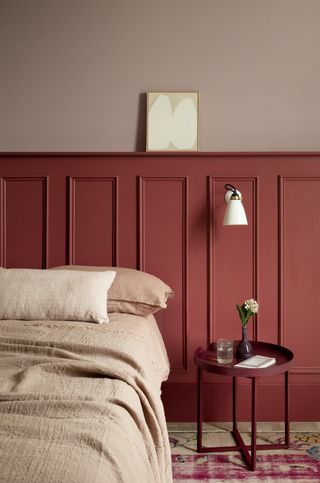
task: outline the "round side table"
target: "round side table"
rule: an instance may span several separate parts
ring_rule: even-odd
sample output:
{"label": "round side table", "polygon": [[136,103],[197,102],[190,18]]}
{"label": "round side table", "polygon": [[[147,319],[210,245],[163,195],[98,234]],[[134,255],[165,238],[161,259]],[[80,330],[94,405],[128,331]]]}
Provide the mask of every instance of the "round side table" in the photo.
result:
{"label": "round side table", "polygon": [[[254,354],[276,358],[276,363],[265,368],[256,369],[235,367],[235,364],[242,362],[235,357],[235,349],[232,363],[225,365],[218,363],[216,351],[213,344],[210,345],[209,350],[199,348],[195,351],[194,360],[198,368],[197,393],[197,451],[201,453],[208,452],[221,452],[239,450],[245,462],[250,470],[254,471],[256,468],[256,450],[287,449],[289,445],[290,432],[289,415],[289,369],[293,362],[293,353],[287,348],[270,343],[254,341],[256,342],[251,342]],[[233,419],[232,434],[236,444],[234,446],[214,447],[203,447],[202,442],[203,402],[202,379],[204,370],[213,373],[232,377],[232,407]],[[256,444],[256,379],[261,377],[270,376],[277,374],[284,374],[285,404],[285,444]],[[251,379],[251,445],[245,445],[241,435],[238,430],[237,409],[237,377],[242,377]],[[233,345],[236,347],[238,341]],[[248,450],[251,450],[251,456]]]}

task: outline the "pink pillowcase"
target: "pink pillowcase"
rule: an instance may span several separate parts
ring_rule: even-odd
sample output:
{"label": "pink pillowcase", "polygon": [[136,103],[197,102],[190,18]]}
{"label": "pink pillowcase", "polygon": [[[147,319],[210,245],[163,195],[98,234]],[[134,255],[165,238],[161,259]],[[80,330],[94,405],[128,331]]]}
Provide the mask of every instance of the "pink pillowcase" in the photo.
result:
{"label": "pink pillowcase", "polygon": [[112,267],[102,267],[86,266],[69,265],[51,268],[54,270],[58,269],[88,271],[115,271],[116,275],[115,279],[108,292],[107,309],[108,313],[115,312],[130,313],[136,315],[147,315],[158,311],[167,307],[167,299],[173,297],[174,294],[170,287],[155,276],[144,272],[128,268]]}

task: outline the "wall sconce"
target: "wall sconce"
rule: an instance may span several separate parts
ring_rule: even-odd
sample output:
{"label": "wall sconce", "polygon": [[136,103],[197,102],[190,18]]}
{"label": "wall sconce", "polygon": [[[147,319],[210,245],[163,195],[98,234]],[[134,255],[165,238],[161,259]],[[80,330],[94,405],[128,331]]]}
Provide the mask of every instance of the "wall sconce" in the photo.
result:
{"label": "wall sconce", "polygon": [[230,184],[226,184],[225,188],[227,191],[225,195],[225,199],[227,206],[223,222],[223,225],[248,225],[246,214],[242,202],[242,196],[240,192],[234,186]]}

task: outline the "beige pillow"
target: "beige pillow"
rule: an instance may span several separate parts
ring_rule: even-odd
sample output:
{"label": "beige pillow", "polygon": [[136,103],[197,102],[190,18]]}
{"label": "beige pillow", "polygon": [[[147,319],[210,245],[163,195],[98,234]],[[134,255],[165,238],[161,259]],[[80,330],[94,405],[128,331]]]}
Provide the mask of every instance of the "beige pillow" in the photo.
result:
{"label": "beige pillow", "polygon": [[167,299],[173,296],[171,288],[155,276],[144,272],[128,268],[112,267],[99,267],[70,265],[52,268],[59,270],[61,269],[97,271],[112,270],[117,274],[114,282],[108,294],[107,304],[108,312],[120,312],[129,313],[137,315],[146,315],[167,307]]}
{"label": "beige pillow", "polygon": [[31,269],[1,269],[0,274],[0,319],[45,320],[72,320],[102,323],[108,321],[106,302],[107,293],[116,275],[115,271],[92,272],[84,271],[73,271],[67,270],[59,271]]}

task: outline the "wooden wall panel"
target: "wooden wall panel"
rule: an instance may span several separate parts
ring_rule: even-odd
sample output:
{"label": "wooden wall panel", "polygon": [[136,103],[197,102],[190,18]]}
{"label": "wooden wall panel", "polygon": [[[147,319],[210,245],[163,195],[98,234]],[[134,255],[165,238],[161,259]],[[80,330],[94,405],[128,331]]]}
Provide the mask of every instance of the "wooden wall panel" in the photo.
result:
{"label": "wooden wall panel", "polygon": [[17,177],[5,177],[1,179],[1,265],[11,267],[46,268],[48,263],[48,177]]}
{"label": "wooden wall panel", "polygon": [[[208,332],[208,343],[218,338],[223,337],[235,338],[236,332],[241,339],[241,328],[235,304],[250,298],[258,299],[258,225],[257,221],[258,205],[258,187],[257,178],[248,178],[240,177],[234,178],[230,176],[226,178],[216,177],[209,177],[208,182],[209,189],[208,230],[209,241],[208,246],[209,251],[208,255],[209,271],[208,296],[209,317]],[[227,182],[236,186],[243,196],[243,203],[247,214],[248,226],[222,226],[226,206],[224,195],[226,191],[224,187]],[[251,338],[256,340],[258,335],[258,326],[257,322],[258,316],[254,316],[248,325],[248,332]]]}
{"label": "wooden wall panel", "polygon": [[166,311],[162,311],[156,314],[160,329],[166,345],[173,372],[187,370],[187,251],[187,177],[140,177],[139,211],[140,231],[139,242],[139,268],[147,272],[156,273],[174,289],[175,294]]}
{"label": "wooden wall panel", "polygon": [[117,177],[84,176],[86,177],[70,177],[69,218],[69,264],[112,266],[117,266]]}
{"label": "wooden wall panel", "polygon": [[320,312],[320,299],[319,295],[320,281],[320,224],[319,203],[320,177],[294,177],[280,177],[280,226],[281,230],[280,245],[281,263],[280,294],[280,320],[281,342],[291,348],[295,354],[295,366],[292,372],[299,374],[320,374],[319,346],[320,334],[320,324],[317,317]]}
{"label": "wooden wall panel", "polygon": [[[317,345],[320,335],[317,317],[320,307],[318,292],[320,276],[320,227],[318,211],[318,193],[320,185],[320,153],[151,153],[39,154],[0,154],[0,254],[2,267],[42,267],[70,263],[96,265],[118,265],[145,270],[161,278],[173,288],[176,297],[168,303],[168,310],[158,312],[156,316],[171,361],[171,374],[162,391],[168,420],[194,420],[196,415],[196,369],[193,363],[194,350],[219,337],[240,338],[241,328],[235,305],[248,297],[256,297],[260,305],[257,321],[249,320],[250,337],[275,343],[280,342],[293,350],[295,357],[291,380],[292,392],[292,419],[316,420],[319,413],[314,401],[320,400],[320,357]],[[230,392],[230,380],[213,376],[206,378],[207,401],[204,414],[207,420],[231,419],[227,399]],[[232,183],[242,192],[249,226],[223,227],[225,183]],[[266,378],[259,385],[259,416],[264,420],[282,416],[282,406],[275,408],[273,402],[282,398],[282,388],[277,380]],[[239,416],[246,418],[247,396],[244,392],[240,399]],[[246,391],[248,386],[245,382],[241,387]]]}

